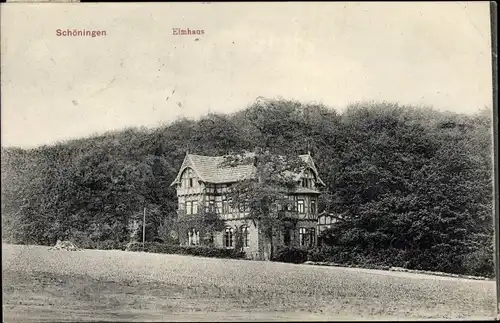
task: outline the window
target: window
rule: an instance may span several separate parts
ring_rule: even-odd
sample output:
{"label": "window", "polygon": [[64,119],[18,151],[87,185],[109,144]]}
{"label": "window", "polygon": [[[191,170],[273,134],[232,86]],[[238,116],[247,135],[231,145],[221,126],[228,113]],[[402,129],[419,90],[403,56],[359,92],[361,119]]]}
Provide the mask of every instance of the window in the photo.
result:
{"label": "window", "polygon": [[326,220],[325,216],[321,216],[319,219],[319,224],[326,224],[325,220],[326,222]]}
{"label": "window", "polygon": [[313,198],[313,200],[311,200],[310,205],[311,214],[316,214],[316,202]]}
{"label": "window", "polygon": [[296,201],[296,196],[289,196],[289,200],[290,202],[287,208],[290,211],[296,211],[296,204],[293,202]]}
{"label": "window", "polygon": [[210,200],[209,203],[209,212],[213,212],[217,211],[215,209],[215,202],[212,200]]}
{"label": "window", "polygon": [[284,233],[284,242],[285,246],[289,246],[291,241],[291,239],[290,230],[285,230]]}
{"label": "window", "polygon": [[248,247],[249,245],[249,227],[247,226],[242,226],[241,230],[242,234],[243,247]]}
{"label": "window", "polygon": [[297,208],[298,212],[302,214],[303,212],[304,214],[304,200],[297,200]]}
{"label": "window", "polygon": [[299,228],[299,240],[300,246],[305,246],[306,244],[306,239],[307,229],[305,228]]}
{"label": "window", "polygon": [[224,231],[224,246],[228,248],[234,247],[233,246],[233,228],[229,227],[226,227]]}
{"label": "window", "polygon": [[193,228],[188,230],[188,245],[199,245],[200,242],[199,233],[200,232]]}
{"label": "window", "polygon": [[314,186],[314,180],[315,176],[311,169],[306,169],[308,170],[304,172],[303,176],[304,176],[301,180],[301,186],[305,188],[313,188]]}
{"label": "window", "polygon": [[186,205],[185,210],[186,210],[186,214],[190,215],[192,214],[196,214],[198,213],[197,206],[197,201],[186,201]]}
{"label": "window", "polygon": [[181,177],[181,182],[182,187],[189,188],[193,187],[195,182],[195,175],[194,171],[190,168],[186,168]]}
{"label": "window", "polygon": [[276,205],[277,209],[277,211],[283,211],[283,207],[281,203],[277,203]]}
{"label": "window", "polygon": [[238,208],[240,213],[249,212],[250,210],[250,206],[248,202],[247,201],[239,203]]}
{"label": "window", "polygon": [[222,197],[222,213],[229,213],[228,209],[228,205],[226,196],[224,194]]}
{"label": "window", "polygon": [[309,240],[310,246],[314,246],[315,244],[316,237],[316,233],[314,228],[310,228],[309,230],[310,236]]}

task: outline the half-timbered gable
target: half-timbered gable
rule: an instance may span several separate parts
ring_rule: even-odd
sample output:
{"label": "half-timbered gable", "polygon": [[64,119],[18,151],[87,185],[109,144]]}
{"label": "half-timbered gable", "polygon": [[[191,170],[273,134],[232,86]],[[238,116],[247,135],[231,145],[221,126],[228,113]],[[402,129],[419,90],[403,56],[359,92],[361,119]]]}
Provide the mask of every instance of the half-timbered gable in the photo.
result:
{"label": "half-timbered gable", "polygon": [[[252,162],[224,167],[226,160],[225,156],[206,156],[187,153],[176,177],[171,185],[177,188],[179,216],[214,213],[226,223],[222,232],[215,232],[210,234],[212,242],[216,245],[230,248],[234,247],[236,230],[243,233],[243,245],[247,253],[253,258],[263,258],[259,254],[261,239],[259,232],[258,224],[248,219],[250,207],[246,202],[236,206],[232,204],[228,193],[232,185],[242,180],[252,178],[256,173],[256,168]],[[318,216],[317,212],[318,198],[321,187],[325,185],[320,178],[315,164],[311,156],[307,154],[298,156],[307,165],[300,173],[291,174],[297,183],[296,188],[288,192],[290,202],[288,206],[277,205],[279,211],[284,213],[283,229],[278,238],[279,243],[286,245],[313,246],[316,242]],[[181,232],[181,243],[190,244],[200,244],[202,240],[199,236],[199,232],[193,228],[189,228],[185,235]],[[251,161],[255,157],[255,153],[248,153],[242,156]]]}

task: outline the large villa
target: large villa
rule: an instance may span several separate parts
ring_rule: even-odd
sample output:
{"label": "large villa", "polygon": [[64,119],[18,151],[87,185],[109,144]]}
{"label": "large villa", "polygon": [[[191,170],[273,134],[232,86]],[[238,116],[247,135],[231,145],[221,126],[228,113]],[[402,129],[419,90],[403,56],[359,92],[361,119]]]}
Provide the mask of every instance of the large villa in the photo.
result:
{"label": "large villa", "polygon": [[[264,236],[260,230],[258,222],[250,220],[248,216],[249,209],[247,204],[243,203],[237,207],[233,207],[228,194],[230,187],[239,181],[255,176],[256,165],[251,162],[234,166],[224,166],[225,156],[208,156],[196,155],[187,153],[176,177],[171,186],[176,186],[178,201],[178,211],[179,217],[202,215],[208,212],[214,213],[224,222],[223,229],[216,232],[209,232],[199,227],[188,227],[179,233],[180,243],[184,245],[198,245],[208,243],[219,247],[234,248],[236,232],[240,233],[242,237],[242,245],[248,258],[257,259],[269,259],[269,251]],[[318,221],[318,197],[320,193],[320,188],[326,186],[320,178],[315,164],[310,154],[298,155],[304,166],[299,173],[294,173],[293,177],[296,182],[296,187],[288,193],[288,197],[291,201],[288,206],[280,211],[287,213],[283,218],[282,225],[276,237],[275,243],[280,245],[289,246],[312,247],[316,245],[318,232],[326,227],[328,216],[322,214],[321,225]],[[255,153],[247,153],[246,157],[253,160]]]}

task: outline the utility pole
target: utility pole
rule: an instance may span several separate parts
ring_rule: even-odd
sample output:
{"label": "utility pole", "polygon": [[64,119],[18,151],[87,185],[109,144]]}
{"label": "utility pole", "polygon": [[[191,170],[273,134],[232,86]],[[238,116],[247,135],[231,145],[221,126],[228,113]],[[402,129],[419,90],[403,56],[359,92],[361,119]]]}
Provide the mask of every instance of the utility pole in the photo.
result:
{"label": "utility pole", "polygon": [[144,251],[145,243],[145,229],[146,225],[145,227],[146,211],[146,207],[144,207],[143,220],[143,249]]}

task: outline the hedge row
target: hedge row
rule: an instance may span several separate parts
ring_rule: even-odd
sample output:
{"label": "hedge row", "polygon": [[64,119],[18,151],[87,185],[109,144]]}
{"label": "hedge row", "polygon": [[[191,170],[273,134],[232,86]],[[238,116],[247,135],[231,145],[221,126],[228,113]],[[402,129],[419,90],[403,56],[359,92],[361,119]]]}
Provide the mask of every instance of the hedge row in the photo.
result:
{"label": "hedge row", "polygon": [[142,251],[154,253],[174,254],[199,256],[206,257],[220,258],[241,259],[246,257],[244,251],[238,251],[234,249],[219,248],[207,246],[185,246],[168,244],[153,242],[146,242],[143,248],[142,243],[138,243],[130,244],[127,249],[129,251]]}
{"label": "hedge row", "polygon": [[273,261],[291,263],[295,263],[297,264],[306,262],[308,260],[309,250],[300,248],[292,247],[282,247],[278,248],[272,259]]}
{"label": "hedge row", "polygon": [[427,254],[425,250],[418,253],[395,249],[389,249],[377,250],[376,252],[353,248],[347,248],[340,246],[325,247],[307,250],[293,247],[279,248],[273,258],[274,261],[293,263],[303,263],[307,261],[314,262],[324,262],[333,263],[348,267],[358,267],[374,269],[387,269],[393,267],[400,267],[412,270],[439,271],[453,274],[488,277],[494,277],[493,262],[493,258],[491,254],[486,252],[474,252],[464,255],[456,255],[447,259],[440,259],[444,263],[449,265],[443,268],[428,262],[433,259]]}
{"label": "hedge row", "polygon": [[127,243],[126,242],[122,242],[111,240],[97,241],[93,241],[87,240],[89,241],[77,241],[76,243],[77,247],[85,249],[111,250],[125,250],[126,248]]}

